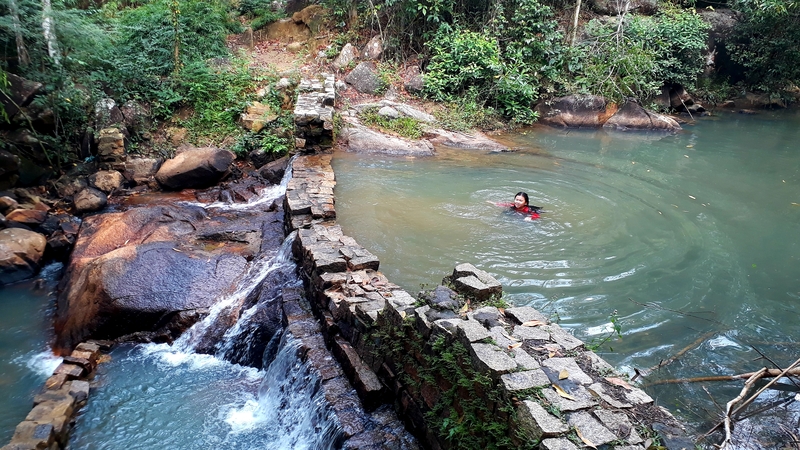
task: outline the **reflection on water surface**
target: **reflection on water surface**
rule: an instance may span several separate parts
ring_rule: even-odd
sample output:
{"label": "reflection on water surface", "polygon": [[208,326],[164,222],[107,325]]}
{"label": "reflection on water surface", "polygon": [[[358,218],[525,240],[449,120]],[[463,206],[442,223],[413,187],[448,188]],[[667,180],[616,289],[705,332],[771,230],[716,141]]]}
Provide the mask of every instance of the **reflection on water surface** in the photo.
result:
{"label": "reflection on water surface", "polygon": [[[602,337],[609,329],[609,316],[616,310],[624,337],[603,348],[605,358],[625,371],[650,368],[706,335],[704,342],[649,378],[653,380],[748,372],[765,364],[751,345],[785,366],[800,356],[800,284],[797,279],[800,254],[800,117],[795,113],[710,117],[676,135],[630,133],[539,128],[508,137],[520,151],[507,153],[442,150],[436,158],[400,159],[339,153],[334,160],[338,220],[346,232],[381,258],[381,268],[393,281],[416,293],[421,284],[436,284],[459,262],[472,262],[501,280],[512,304],[533,306],[552,315],[586,341]],[[661,404],[703,428],[717,409],[696,383],[648,388]],[[487,201],[511,201],[517,191],[527,191],[532,203],[546,208],[541,220],[525,223],[520,215],[492,206]],[[706,384],[721,404],[737,396],[742,383]],[[796,401],[787,403],[780,418],[796,425],[800,415]],[[760,445],[768,446],[771,436],[763,436]]]}

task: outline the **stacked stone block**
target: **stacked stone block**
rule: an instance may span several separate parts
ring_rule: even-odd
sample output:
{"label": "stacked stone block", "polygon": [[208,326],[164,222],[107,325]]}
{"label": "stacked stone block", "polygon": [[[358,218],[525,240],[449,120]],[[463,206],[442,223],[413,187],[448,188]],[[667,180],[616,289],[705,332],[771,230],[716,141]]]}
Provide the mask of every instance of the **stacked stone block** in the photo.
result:
{"label": "stacked stone block", "polygon": [[74,416],[87,402],[90,390],[89,381],[100,359],[101,346],[107,348],[105,343],[88,342],[79,344],[69,356],[64,357],[63,361],[54,371],[53,375],[47,379],[41,392],[35,396],[32,410],[16,428],[11,441],[1,450],[26,450],[41,449],[56,450],[66,447],[70,427]]}
{"label": "stacked stone block", "polygon": [[301,81],[298,87],[299,94],[295,104],[294,115],[296,147],[300,149],[323,149],[332,147],[333,143],[334,125],[333,120],[335,97],[335,80],[333,74],[322,74],[319,78],[305,79]]}
{"label": "stacked stone block", "polygon": [[[294,190],[311,189],[313,194],[287,193],[286,224],[299,232],[293,248],[312,308],[321,322],[325,338],[367,409],[392,402],[409,430],[432,449],[455,448],[453,443],[430,427],[427,417],[450,387],[444,379],[433,385],[421,376],[436,358],[434,341],[445,342],[445,349],[458,343],[468,350],[468,360],[459,363],[491,379],[491,389],[515,409],[509,415],[486,389],[475,391],[493,414],[485,419],[505,421],[517,444],[535,442],[543,449],[573,449],[588,443],[623,449],[644,449],[645,440],[638,430],[652,432],[651,423],[638,419],[659,420],[674,426],[677,422],[644,392],[622,381],[610,365],[585,348],[584,343],[531,307],[500,309],[488,305],[469,311],[463,307],[466,297],[477,303],[495,298],[502,292],[499,283],[486,273],[469,264],[459,265],[445,281],[459,293],[443,285],[417,299],[378,273],[379,259],[345,235],[334,221],[333,194],[323,193],[314,183],[334,184],[329,157],[301,156],[295,160],[301,180]],[[387,351],[387,342],[401,346],[400,355]],[[309,213],[332,208],[328,217]],[[412,333],[392,334],[400,329],[412,329]],[[445,406],[459,409],[459,404]]]}

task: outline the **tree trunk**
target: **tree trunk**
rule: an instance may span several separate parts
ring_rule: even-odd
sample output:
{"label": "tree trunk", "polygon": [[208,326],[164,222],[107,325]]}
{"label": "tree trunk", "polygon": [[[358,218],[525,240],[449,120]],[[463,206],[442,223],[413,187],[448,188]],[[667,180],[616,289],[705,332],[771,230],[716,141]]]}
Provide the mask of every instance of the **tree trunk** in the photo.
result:
{"label": "tree trunk", "polygon": [[24,67],[30,64],[30,60],[29,55],[25,46],[19,15],[19,11],[16,0],[9,0],[9,8],[12,21],[12,27],[15,35],[17,52],[18,62],[20,66]]}
{"label": "tree trunk", "polygon": [[570,46],[574,46],[576,38],[579,17],[581,6],[581,0],[577,0],[575,10],[573,24],[572,34],[570,44]]}
{"label": "tree trunk", "polygon": [[51,0],[42,0],[42,8],[43,16],[42,25],[44,37],[48,48],[48,54],[57,67],[60,65],[60,54],[55,29],[55,24],[52,15],[52,9]]}

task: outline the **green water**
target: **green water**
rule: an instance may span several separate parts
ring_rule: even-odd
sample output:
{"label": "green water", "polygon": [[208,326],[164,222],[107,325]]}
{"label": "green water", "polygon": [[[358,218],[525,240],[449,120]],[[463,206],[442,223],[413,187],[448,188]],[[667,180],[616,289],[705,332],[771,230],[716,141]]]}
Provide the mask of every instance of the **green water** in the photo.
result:
{"label": "green water", "polygon": [[[610,329],[609,316],[616,311],[623,336],[604,345],[599,353],[625,372],[652,367],[704,336],[701,344],[647,378],[651,380],[749,372],[769,363],[758,358],[753,346],[784,367],[800,356],[800,114],[793,112],[708,117],[674,135],[537,128],[506,137],[519,151],[500,153],[441,149],[435,158],[405,159],[338,153],[335,158],[337,217],[345,232],[379,256],[383,273],[414,294],[422,284],[435,285],[459,263],[470,262],[499,278],[514,305],[531,305],[551,315],[585,341],[602,339]],[[698,383],[646,388],[662,404],[702,429],[716,415],[716,408]],[[540,220],[525,223],[522,216],[489,204],[485,201],[511,201],[516,191],[527,191],[532,203],[546,209]],[[722,405],[737,395],[740,383],[704,384]],[[795,428],[800,417],[797,402],[789,401],[780,420]],[[779,438],[752,434],[760,449]]]}
{"label": "green water", "polygon": [[54,265],[43,270],[38,282],[28,281],[0,287],[0,445],[5,445],[11,438],[18,423],[25,419],[33,405],[33,397],[56,367],[60,359],[53,357],[49,349],[52,325],[53,292],[61,265]]}

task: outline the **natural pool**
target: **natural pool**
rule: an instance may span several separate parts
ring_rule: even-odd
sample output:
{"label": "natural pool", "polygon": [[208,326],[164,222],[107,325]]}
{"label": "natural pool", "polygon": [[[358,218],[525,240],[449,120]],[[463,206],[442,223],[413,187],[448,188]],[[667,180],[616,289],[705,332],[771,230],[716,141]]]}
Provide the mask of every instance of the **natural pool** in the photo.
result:
{"label": "natural pool", "polygon": [[[623,338],[609,340],[599,350],[607,360],[633,375],[634,367],[643,371],[689,347],[682,357],[646,378],[648,382],[675,378],[750,372],[770,363],[760,358],[754,347],[784,367],[800,356],[800,116],[796,111],[749,116],[734,114],[703,118],[676,135],[537,128],[505,138],[519,151],[507,153],[443,150],[433,158],[408,159],[338,153],[335,159],[337,214],[344,231],[380,257],[382,272],[413,293],[423,284],[436,284],[460,262],[470,262],[494,275],[502,282],[510,303],[533,306],[551,315],[587,342],[600,342],[611,330],[609,317],[616,313]],[[706,432],[718,410],[703,389],[704,385],[721,405],[737,396],[743,382],[716,383],[659,385],[646,388],[660,403]],[[516,191],[527,191],[532,203],[546,208],[542,219],[526,223],[520,215],[491,205],[486,201],[511,201]],[[793,392],[774,391],[769,397],[786,402],[772,410],[774,419],[797,431],[800,411]],[[739,427],[749,434],[754,448],[766,448],[786,437],[779,428],[763,433]]]}

